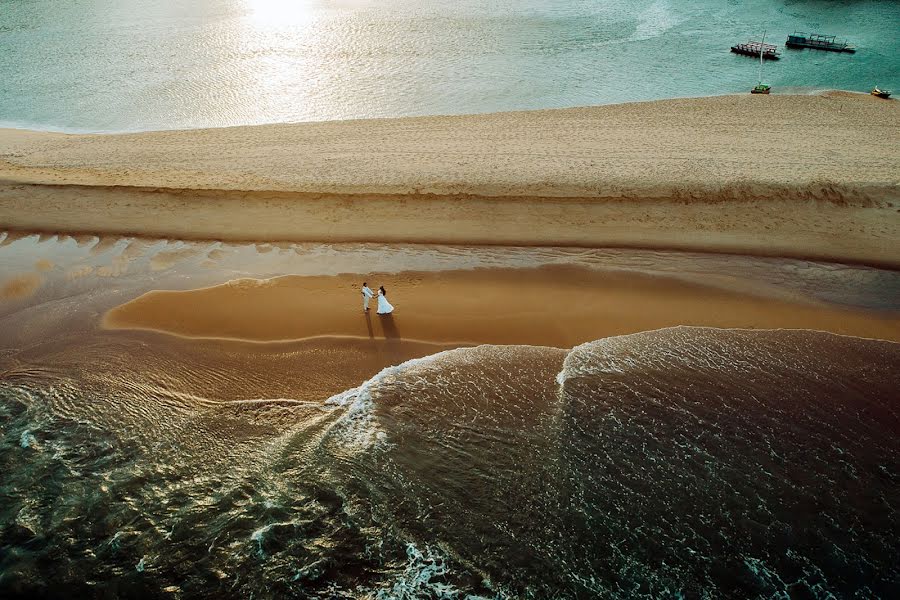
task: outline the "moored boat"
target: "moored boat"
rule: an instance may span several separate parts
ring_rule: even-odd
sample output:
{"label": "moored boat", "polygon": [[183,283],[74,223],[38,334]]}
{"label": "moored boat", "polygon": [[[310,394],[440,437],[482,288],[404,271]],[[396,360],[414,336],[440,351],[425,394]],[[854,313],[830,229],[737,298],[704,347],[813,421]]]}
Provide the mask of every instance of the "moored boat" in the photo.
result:
{"label": "moored boat", "polygon": [[844,41],[837,41],[835,36],[813,33],[794,32],[788,36],[785,46],[791,48],[807,48],[831,51],[854,53],[857,49],[850,44]]}
{"label": "moored boat", "polygon": [[762,53],[762,58],[770,60],[778,60],[780,56],[775,45],[767,44],[755,41],[749,41],[731,46],[731,52],[756,57]]}
{"label": "moored boat", "polygon": [[881,89],[876,86],[870,91],[871,95],[881,98],[885,98],[886,99],[890,97],[892,93],[891,91]]}
{"label": "moored boat", "polygon": [[765,31],[763,34],[762,40],[759,44],[757,52],[758,52],[760,58],[758,84],[751,89],[751,94],[770,94],[771,86],[762,82],[762,71],[765,48],[767,46],[764,42],[765,38]]}

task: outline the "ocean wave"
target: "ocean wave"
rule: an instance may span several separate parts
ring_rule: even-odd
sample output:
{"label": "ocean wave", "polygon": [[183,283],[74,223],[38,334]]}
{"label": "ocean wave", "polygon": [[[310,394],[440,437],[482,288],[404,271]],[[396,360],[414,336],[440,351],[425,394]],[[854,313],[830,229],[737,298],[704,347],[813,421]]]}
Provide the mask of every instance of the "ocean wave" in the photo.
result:
{"label": "ocean wave", "polygon": [[326,406],[341,407],[344,411],[340,419],[333,424],[328,436],[336,436],[343,451],[352,450],[360,452],[372,449],[375,445],[388,443],[389,439],[385,429],[379,426],[375,409],[377,404],[391,398],[417,396],[421,401],[428,397],[426,393],[444,393],[451,394],[466,382],[453,380],[452,376],[468,372],[469,381],[497,375],[492,368],[492,362],[501,356],[513,357],[533,351],[557,354],[560,350],[541,347],[525,346],[481,345],[479,346],[446,350],[423,357],[408,360],[398,365],[387,367],[359,386],[332,396],[324,402]]}
{"label": "ocean wave", "polygon": [[325,401],[326,406],[344,407],[345,411],[341,419],[334,423],[332,433],[339,436],[343,448],[363,451],[368,449],[378,442],[384,443],[386,438],[384,432],[379,430],[373,412],[373,394],[377,394],[380,386],[389,386],[400,378],[413,376],[417,369],[427,368],[452,355],[461,353],[465,349],[455,349],[440,352],[424,357],[411,359],[400,364],[387,367],[359,386],[332,396]]}
{"label": "ocean wave", "polygon": [[[525,597],[540,597],[564,588],[609,598],[724,592],[737,580],[742,595],[788,594],[801,590],[846,594],[863,589],[893,590],[898,582],[873,575],[867,564],[888,564],[894,557],[884,544],[900,525],[883,521],[878,512],[898,475],[897,417],[891,404],[898,382],[900,344],[807,331],[759,331],[680,327],[592,341],[568,352],[524,346],[467,348],[416,363],[412,369],[392,370],[366,399],[365,413],[378,416],[378,428],[392,443],[356,457],[357,473],[365,497],[392,499],[374,508],[379,522],[392,522],[419,546],[440,539],[456,564],[494,575]],[[827,495],[833,488],[866,490],[867,500]],[[837,533],[851,522],[862,524],[857,542],[848,542]],[[828,548],[835,547],[843,557],[839,566],[829,563]]]}

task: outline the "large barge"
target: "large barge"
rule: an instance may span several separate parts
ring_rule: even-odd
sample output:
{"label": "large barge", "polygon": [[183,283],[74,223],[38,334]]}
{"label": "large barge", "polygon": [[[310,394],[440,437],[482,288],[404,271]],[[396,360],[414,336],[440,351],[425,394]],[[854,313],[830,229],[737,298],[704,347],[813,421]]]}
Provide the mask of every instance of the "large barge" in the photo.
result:
{"label": "large barge", "polygon": [[809,34],[801,32],[795,32],[787,37],[786,47],[795,48],[808,48],[831,51],[854,53],[857,48],[846,42],[836,40],[836,36],[832,36],[813,33]]}
{"label": "large barge", "polygon": [[756,57],[762,56],[763,59],[774,60],[778,60],[780,56],[775,45],[767,44],[755,41],[749,41],[749,42],[733,45],[730,52]]}

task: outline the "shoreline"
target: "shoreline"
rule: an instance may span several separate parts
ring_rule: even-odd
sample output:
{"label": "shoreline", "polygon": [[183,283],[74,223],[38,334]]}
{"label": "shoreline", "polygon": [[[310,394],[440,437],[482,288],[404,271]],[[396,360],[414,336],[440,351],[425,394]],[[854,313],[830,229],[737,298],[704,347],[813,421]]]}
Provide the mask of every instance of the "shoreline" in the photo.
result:
{"label": "shoreline", "polygon": [[[742,94],[742,90],[695,96],[677,96],[621,102],[541,108],[523,108],[495,111],[456,113],[439,113],[423,115],[403,115],[376,117],[349,117],[342,119],[331,119],[296,121],[276,121],[215,126],[180,127],[167,129],[151,128],[121,129],[95,129],[63,126],[12,120],[0,120],[0,131],[16,131],[68,135],[117,135],[140,134],[159,132],[183,132],[250,127],[285,126],[292,126],[316,123],[409,119],[422,118],[461,117],[543,111],[548,110],[568,110],[612,106],[635,105],[658,102],[726,97]],[[824,87],[788,86],[789,92],[775,91],[769,95],[780,96],[819,96],[837,93],[851,95],[869,96],[869,92],[865,91]]]}
{"label": "shoreline", "polygon": [[611,247],[651,248],[852,262],[900,270],[900,157],[882,149],[899,144],[900,105],[856,93],[832,92],[814,95],[728,96],[652,101],[595,107],[471,115],[269,125],[124,134],[77,135],[16,130],[0,130],[0,230],[235,241],[420,243],[425,244]]}
{"label": "shoreline", "polygon": [[[678,100],[697,100],[705,98],[720,98],[744,94],[743,89],[699,96],[672,96],[642,100],[630,100],[626,102],[611,102],[604,104],[561,106],[550,108],[514,108],[506,110],[459,113],[438,113],[423,115],[401,115],[377,117],[349,117],[341,119],[327,119],[304,121],[268,121],[260,123],[246,123],[234,125],[205,125],[194,127],[177,127],[169,129],[92,129],[84,127],[72,127],[12,120],[0,120],[0,131],[25,131],[35,133],[48,133],[64,135],[125,135],[160,132],[184,132],[247,127],[293,126],[315,123],[382,121],[405,119],[472,117],[501,114],[511,114],[555,110],[573,110],[587,108],[599,108],[607,106],[621,106],[645,104]],[[853,90],[827,87],[787,86],[769,94],[773,96],[824,96],[830,94],[840,94],[868,96],[869,92],[862,90]]]}

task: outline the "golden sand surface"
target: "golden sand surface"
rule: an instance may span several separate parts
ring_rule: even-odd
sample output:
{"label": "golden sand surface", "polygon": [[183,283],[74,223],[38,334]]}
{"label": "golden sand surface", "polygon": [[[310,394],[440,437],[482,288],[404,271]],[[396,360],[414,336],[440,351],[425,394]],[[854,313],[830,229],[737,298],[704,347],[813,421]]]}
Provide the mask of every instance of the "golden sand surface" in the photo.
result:
{"label": "golden sand surface", "polygon": [[900,267],[900,126],[900,104],[860,94],[835,92],[808,96],[733,96],[670,100],[586,108],[472,115],[273,125],[184,131],[83,135],[0,130],[0,227],[13,230],[231,240],[535,245],[630,246],[802,257]]}
{"label": "golden sand surface", "polygon": [[708,287],[675,279],[631,273],[611,273],[571,267],[545,267],[533,269],[488,269],[372,275],[365,277],[372,289],[384,284],[396,311],[390,316],[376,315],[374,300],[368,314],[362,311],[361,275],[311,276],[285,276],[267,280],[241,279],[212,287],[183,291],[151,291],[108,311],[102,324],[109,329],[142,329],[195,338],[218,338],[262,342],[296,340],[328,336],[429,342],[442,345],[495,344],[527,344],[568,348],[598,338],[680,325],[710,326],[728,328],[799,328],[900,341],[900,317],[895,313],[879,313],[804,301],[748,296],[745,292]]}

